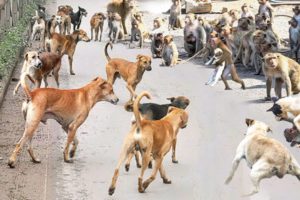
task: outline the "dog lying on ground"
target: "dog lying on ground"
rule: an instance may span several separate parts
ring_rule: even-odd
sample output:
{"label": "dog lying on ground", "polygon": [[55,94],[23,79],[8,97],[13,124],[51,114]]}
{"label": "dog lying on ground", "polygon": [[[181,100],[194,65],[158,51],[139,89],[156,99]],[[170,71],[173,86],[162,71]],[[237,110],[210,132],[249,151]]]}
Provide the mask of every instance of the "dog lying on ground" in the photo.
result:
{"label": "dog lying on ground", "polygon": [[90,40],[87,34],[84,30],[78,29],[80,30],[76,30],[70,35],[64,35],[56,33],[51,34],[50,45],[51,52],[56,53],[58,52],[62,55],[66,54],[68,57],[70,69],[70,73],[71,75],[75,75],[74,71],[73,70],[73,55],[74,55],[77,44],[80,41],[89,42]]}
{"label": "dog lying on ground", "polygon": [[[186,128],[188,120],[188,115],[185,110],[174,107],[169,107],[168,113],[165,117],[160,120],[145,120],[141,119],[139,112],[139,103],[141,99],[145,96],[150,99],[150,95],[146,92],[144,92],[138,96],[134,103],[134,107],[133,108],[136,121],[132,126],[131,130],[126,137],[124,142],[119,160],[115,170],[109,190],[109,195],[112,195],[115,191],[117,179],[119,174],[119,169],[122,164],[131,152],[133,152],[137,145],[143,152],[143,159],[141,171],[141,174],[138,179],[138,191],[141,193],[145,192],[145,190],[149,185],[156,177],[157,172],[159,171],[164,183],[169,184],[172,182],[167,177],[162,163],[164,156],[168,153],[172,146],[174,140],[176,139],[179,129]],[[147,180],[143,182],[144,173],[151,159],[152,156],[155,161],[155,166],[151,175]]]}
{"label": "dog lying on ground", "polygon": [[[22,137],[17,144],[9,160],[8,164],[11,168],[15,168],[16,159],[23,146],[29,141],[29,146],[28,151],[34,163],[40,163],[39,159],[35,157],[31,143],[34,133],[40,122],[46,123],[47,119],[55,119],[62,127],[67,134],[67,143],[64,149],[64,161],[68,163],[74,162],[69,158],[73,158],[78,144],[78,140],[75,135],[77,130],[84,122],[93,106],[100,101],[106,101],[115,104],[119,101],[118,100],[113,91],[112,85],[100,77],[97,78],[82,88],[69,90],[62,90],[51,88],[40,88],[32,91],[31,92],[26,84],[26,77],[30,77],[28,74],[21,78],[21,84],[27,96],[27,101],[24,102],[22,108],[25,120],[25,129]],[[73,145],[71,150],[69,153],[69,147],[73,141]]]}
{"label": "dog lying on ground", "polygon": [[221,63],[221,65],[216,65],[220,60],[223,54],[223,52],[220,48],[216,48],[214,51],[214,55],[209,61],[204,64],[207,65],[215,65],[215,69],[212,75],[206,83],[206,85],[214,86],[218,81],[221,77],[222,74],[225,67],[225,62]]}
{"label": "dog lying on ground", "polygon": [[[175,98],[176,97],[166,98],[172,102],[168,104],[164,104],[148,103],[140,104],[139,107],[139,111],[141,115],[142,119],[151,120],[159,120],[166,116],[168,112],[169,107],[175,107],[179,108],[184,109],[190,104],[190,100],[184,96],[180,96]],[[129,171],[131,159],[132,159],[133,154],[135,155],[137,167],[140,168],[141,166],[138,151],[134,151],[131,155],[129,155],[127,160],[125,164],[125,167],[126,171]],[[176,158],[176,152],[175,154],[176,148],[176,139],[175,139],[172,146],[172,162],[174,163],[178,163],[178,161]],[[125,109],[130,112],[134,111],[133,110],[133,102],[129,102],[131,103],[125,105]],[[152,168],[152,163],[149,163],[150,168]],[[133,119],[132,124],[136,123]]]}
{"label": "dog lying on ground", "polygon": [[[61,61],[62,55],[59,55],[55,53],[46,52],[40,53],[33,51],[26,53],[21,75],[20,80],[14,90],[14,94],[16,94],[21,84],[21,79],[27,75],[29,75],[34,82],[37,89],[41,86],[42,79],[43,79],[46,88],[48,85],[47,78],[51,71],[53,74],[58,88],[59,86],[59,72],[61,65]],[[37,67],[36,64],[32,65],[32,63],[38,63]]]}
{"label": "dog lying on ground", "polygon": [[248,127],[247,132],[245,137],[239,145],[237,149],[235,157],[233,161],[232,169],[229,176],[226,180],[226,184],[230,183],[239,164],[242,159],[245,159],[251,171],[250,177],[254,187],[253,191],[249,194],[244,196],[250,196],[254,194],[259,192],[259,184],[262,179],[267,178],[271,178],[272,176],[276,176],[281,179],[286,174],[290,174],[296,176],[300,181],[300,167],[298,163],[288,150],[281,143],[274,139],[267,137],[267,133],[271,130],[269,126],[262,122],[250,119],[246,119],[246,123]]}
{"label": "dog lying on ground", "polygon": [[95,30],[95,41],[99,40],[98,39],[99,32],[100,30],[100,36],[99,41],[103,40],[102,39],[102,35],[104,22],[106,18],[104,14],[100,12],[99,13],[95,13],[92,17],[90,21],[91,31],[91,40],[93,40],[93,33]]}
{"label": "dog lying on ground", "polygon": [[[293,124],[293,127],[290,129],[286,129],[284,133],[288,142],[291,142],[292,147],[293,146],[297,144],[299,144],[296,146],[300,148],[300,142],[299,138],[300,132],[300,96],[298,95],[294,95],[277,100],[271,108],[266,111],[271,112],[275,115],[275,119],[278,121],[285,121],[289,122]],[[291,139],[287,137],[292,137],[288,135],[294,135]]]}
{"label": "dog lying on ground", "polygon": [[152,70],[151,65],[151,57],[144,55],[137,55],[137,61],[135,62],[131,62],[124,59],[118,58],[110,58],[107,51],[108,46],[113,47],[111,42],[110,44],[110,42],[106,44],[105,49],[105,54],[108,61],[106,68],[107,79],[109,83],[113,85],[116,79],[122,77],[127,83],[127,88],[129,91],[131,96],[130,98],[131,102],[136,96],[135,91],[137,85],[142,79],[142,77],[145,71],[150,71]]}

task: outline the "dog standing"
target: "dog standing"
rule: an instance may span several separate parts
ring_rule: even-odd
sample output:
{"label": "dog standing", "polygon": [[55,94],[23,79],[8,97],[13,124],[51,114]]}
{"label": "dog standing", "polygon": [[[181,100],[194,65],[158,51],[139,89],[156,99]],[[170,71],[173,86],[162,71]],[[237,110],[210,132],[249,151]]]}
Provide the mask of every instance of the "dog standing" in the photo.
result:
{"label": "dog standing", "polygon": [[99,40],[98,39],[99,32],[100,30],[100,36],[99,41],[103,40],[102,39],[102,35],[104,22],[106,18],[104,14],[100,12],[99,13],[95,13],[92,17],[90,21],[91,31],[91,40],[93,40],[93,32],[95,32],[95,41]]}
{"label": "dog standing", "polygon": [[143,55],[137,55],[136,62],[131,62],[124,59],[118,58],[111,58],[108,54],[107,49],[110,44],[111,49],[112,47],[112,43],[107,43],[105,47],[105,54],[108,61],[106,68],[107,79],[109,83],[113,85],[116,79],[121,77],[127,82],[127,86],[126,86],[129,91],[131,96],[130,99],[131,100],[136,97],[135,90],[137,85],[142,79],[142,77],[145,71],[150,71],[152,70],[151,65],[151,57]]}
{"label": "dog standing", "polygon": [[58,52],[63,55],[64,54],[68,55],[69,64],[70,68],[70,73],[71,75],[75,75],[74,71],[73,70],[73,55],[74,55],[77,44],[80,41],[89,42],[90,40],[87,34],[84,30],[78,29],[80,30],[76,30],[70,35],[64,35],[56,33],[51,34],[50,45],[51,52],[56,53]]}
{"label": "dog standing", "polygon": [[237,148],[235,157],[233,161],[232,169],[229,176],[226,180],[226,184],[230,183],[239,164],[242,159],[245,159],[251,171],[250,177],[254,187],[253,191],[249,194],[244,196],[250,196],[254,194],[259,192],[259,184],[262,179],[267,178],[271,178],[272,176],[276,176],[281,179],[286,174],[290,174],[296,176],[300,181],[300,167],[298,163],[288,150],[281,143],[274,139],[267,137],[267,133],[271,130],[268,125],[262,122],[250,119],[246,119],[246,123],[248,127],[246,135]]}
{"label": "dog standing", "polygon": [[[21,84],[26,93],[27,99],[23,104],[22,109],[25,120],[25,129],[22,137],[17,144],[9,160],[8,164],[11,168],[15,168],[16,159],[23,146],[29,141],[29,145],[28,152],[34,163],[40,163],[39,159],[35,157],[31,143],[34,133],[40,122],[46,123],[47,119],[55,119],[62,127],[67,134],[67,142],[64,151],[64,161],[68,163],[74,162],[69,158],[73,158],[78,144],[78,140],[75,135],[77,130],[84,122],[88,116],[89,112],[96,103],[100,101],[106,101],[115,104],[119,101],[118,100],[113,91],[112,85],[100,77],[97,78],[82,88],[70,90],[62,90],[51,88],[39,88],[31,92],[26,84],[26,78],[30,76],[27,75],[21,79]],[[73,141],[73,145],[71,150],[69,153],[69,147]]]}
{"label": "dog standing", "polygon": [[[40,88],[42,80],[43,79],[46,88],[48,85],[47,78],[50,73],[52,72],[54,76],[57,86],[58,88],[59,86],[59,71],[61,67],[61,61],[62,55],[59,55],[55,53],[46,52],[40,53],[32,51],[26,53],[21,75],[20,80],[14,90],[14,94],[16,94],[18,90],[19,86],[20,88],[22,78],[26,76],[27,75],[29,75],[34,82],[36,88]],[[38,63],[38,65],[31,65],[31,63]]]}
{"label": "dog standing", "polygon": [[[122,29],[121,18],[119,14],[115,12],[116,13],[109,12],[108,15],[108,23],[109,33],[108,35],[110,39],[113,43],[115,43],[120,39],[122,40],[124,36],[123,30]],[[110,36],[113,35],[112,37]]]}
{"label": "dog standing", "polygon": [[[111,184],[109,190],[109,195],[113,195],[114,191],[115,191],[117,179],[119,174],[119,169],[122,164],[128,156],[134,150],[136,146],[143,150],[143,160],[142,164],[141,173],[138,179],[138,191],[141,193],[145,192],[145,190],[156,177],[157,172],[160,171],[161,178],[163,179],[163,183],[167,184],[171,184],[171,180],[167,178],[164,168],[162,164],[164,156],[168,153],[172,146],[174,139],[176,139],[179,129],[186,128],[188,120],[188,115],[185,110],[174,107],[170,107],[166,116],[160,120],[145,120],[141,119],[138,108],[140,100],[145,96],[150,99],[150,95],[146,92],[144,92],[138,96],[134,103],[134,114],[136,119],[136,123],[132,125],[132,127],[128,135],[126,136],[118,163],[115,169]],[[144,173],[151,159],[152,156],[155,161],[155,166],[150,177],[147,180],[143,181]]]}
{"label": "dog standing", "polygon": [[78,11],[75,13],[72,12],[70,15],[71,19],[71,23],[73,24],[73,31],[78,30],[80,27],[83,15],[85,17],[86,17],[88,13],[87,12],[84,8],[78,7]]}

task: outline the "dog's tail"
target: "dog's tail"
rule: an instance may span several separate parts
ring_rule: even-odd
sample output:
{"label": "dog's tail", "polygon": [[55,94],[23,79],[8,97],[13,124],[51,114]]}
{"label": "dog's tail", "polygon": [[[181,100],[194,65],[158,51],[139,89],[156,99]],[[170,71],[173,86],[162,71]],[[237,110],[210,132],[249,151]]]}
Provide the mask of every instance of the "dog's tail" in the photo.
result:
{"label": "dog's tail", "polygon": [[141,128],[141,119],[139,111],[139,107],[140,101],[145,95],[148,99],[151,99],[151,97],[149,93],[145,91],[141,93],[135,100],[133,106],[133,110],[136,121],[137,129],[137,133],[139,133]]}
{"label": "dog's tail", "polygon": [[109,45],[112,50],[113,46],[111,42],[108,42],[105,46],[105,51],[104,49],[105,55],[108,61],[112,60],[111,59],[111,57],[109,55],[107,49]]}
{"label": "dog's tail", "polygon": [[32,77],[30,75],[26,74],[24,75],[22,75],[20,80],[22,88],[24,89],[26,95],[28,100],[31,100],[31,91],[29,89],[28,85],[26,83],[26,76],[33,84],[34,82],[34,81]]}

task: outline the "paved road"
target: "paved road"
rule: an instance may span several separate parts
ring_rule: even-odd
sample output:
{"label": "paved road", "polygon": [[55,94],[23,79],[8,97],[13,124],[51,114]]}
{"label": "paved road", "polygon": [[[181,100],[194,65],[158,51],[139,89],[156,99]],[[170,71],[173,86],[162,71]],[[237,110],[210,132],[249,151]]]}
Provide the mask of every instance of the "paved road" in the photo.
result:
{"label": "paved road", "polygon": [[[108,196],[108,188],[120,151],[122,142],[130,127],[130,121],[132,114],[124,111],[123,105],[130,96],[122,80],[118,80],[114,86],[115,92],[121,100],[117,106],[105,102],[99,103],[94,107],[86,121],[77,132],[80,143],[74,164],[68,164],[63,162],[62,150],[67,136],[56,123],[52,122],[48,124],[51,133],[48,149],[49,155],[40,155],[46,165],[46,199],[72,200],[95,199],[151,199],[164,200],[168,199],[179,200],[234,200],[241,199],[241,195],[247,193],[252,189],[249,177],[249,170],[244,162],[242,162],[231,184],[224,186],[224,181],[228,174],[237,145],[243,139],[246,128],[244,119],[248,117],[264,121],[272,126],[274,133],[271,137],[275,137],[288,146],[283,138],[282,133],[287,124],[276,122],[271,114],[265,112],[270,105],[259,100],[263,96],[255,96],[257,90],[263,87],[264,82],[258,81],[259,85],[249,85],[249,89],[245,91],[239,89],[239,85],[230,82],[234,91],[224,91],[221,82],[214,88],[203,85],[211,72],[210,69],[196,63],[191,63],[178,66],[174,68],[165,68],[159,67],[160,60],[153,60],[153,70],[145,73],[142,81],[137,88],[137,93],[146,90],[151,93],[155,102],[166,103],[166,97],[184,95],[190,98],[191,104],[188,110],[190,117],[188,127],[179,133],[177,150],[178,164],[172,164],[170,153],[165,158],[164,163],[168,176],[172,181],[172,185],[164,185],[159,177],[150,185],[145,194],[139,194],[137,190],[137,180],[139,172],[133,163],[129,173],[122,168],[114,197]],[[76,88],[84,85],[97,76],[106,77],[105,70],[106,61],[103,51],[105,42],[93,42],[87,43],[79,42],[74,58],[74,66],[75,76],[68,75],[68,69],[67,58],[64,58],[61,74],[61,88]],[[274,178],[262,181],[260,193],[250,198],[242,199],[261,200],[300,199],[299,183],[295,177],[287,176],[281,180]],[[88,10],[88,17],[83,19],[82,29],[89,30],[89,19],[94,12],[105,11],[105,0],[58,0],[57,5],[70,4],[76,11],[78,4]],[[121,44],[115,45],[110,56],[126,58],[134,61],[137,54],[150,54],[150,49],[131,49]],[[299,150],[291,149],[295,156],[300,161]],[[154,1],[160,5],[159,1]],[[146,178],[149,174],[149,169]]]}

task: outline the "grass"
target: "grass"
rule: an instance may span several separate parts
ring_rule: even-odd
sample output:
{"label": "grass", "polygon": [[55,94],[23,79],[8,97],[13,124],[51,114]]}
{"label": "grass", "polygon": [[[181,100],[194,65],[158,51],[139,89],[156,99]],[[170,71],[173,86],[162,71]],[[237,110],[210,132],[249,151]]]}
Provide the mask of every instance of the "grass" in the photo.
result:
{"label": "grass", "polygon": [[25,34],[24,34],[27,29],[32,16],[33,16],[36,8],[36,4],[32,3],[25,5],[24,12],[24,14],[17,23],[16,26],[8,28],[3,34],[3,36],[0,42],[0,80],[1,80],[11,71],[15,64],[18,58],[18,54],[19,50],[27,44],[27,39]]}

